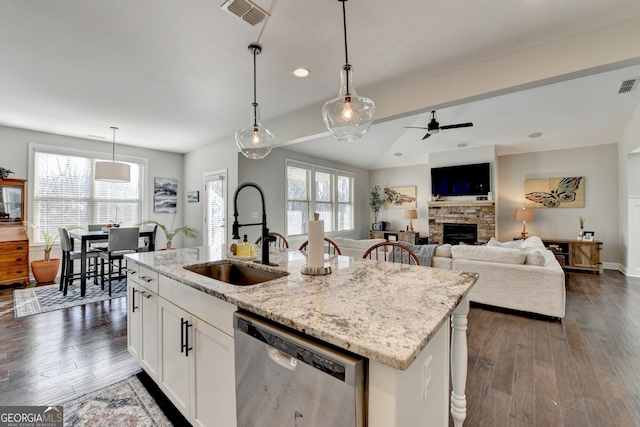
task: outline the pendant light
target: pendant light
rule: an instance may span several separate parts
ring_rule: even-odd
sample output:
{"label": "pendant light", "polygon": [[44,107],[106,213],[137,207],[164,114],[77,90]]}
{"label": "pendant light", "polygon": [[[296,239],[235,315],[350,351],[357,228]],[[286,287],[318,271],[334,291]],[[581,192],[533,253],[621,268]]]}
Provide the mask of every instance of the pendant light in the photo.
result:
{"label": "pendant light", "polygon": [[341,70],[341,87],[338,97],[325,103],[322,110],[323,119],[328,130],[333,134],[335,138],[341,141],[353,141],[362,138],[373,122],[375,110],[375,104],[371,99],[357,95],[353,83],[353,70],[348,60],[346,14],[345,7],[346,0],[337,0],[342,2],[343,15],[345,50],[345,64]]}
{"label": "pendant light", "polygon": [[256,94],[256,55],[261,54],[262,48],[258,43],[253,43],[248,46],[248,50],[253,54],[254,64],[254,101],[252,104],[250,125],[235,132],[236,143],[244,155],[250,159],[261,159],[267,156],[272,149],[275,142],[275,137],[274,133],[263,127],[260,122],[259,111]]}
{"label": "pendant light", "polygon": [[130,165],[123,163],[115,162],[115,131],[119,129],[116,127],[110,127],[113,131],[112,160],[111,162],[105,161],[96,163],[95,174],[95,180],[100,181],[121,183],[130,182]]}

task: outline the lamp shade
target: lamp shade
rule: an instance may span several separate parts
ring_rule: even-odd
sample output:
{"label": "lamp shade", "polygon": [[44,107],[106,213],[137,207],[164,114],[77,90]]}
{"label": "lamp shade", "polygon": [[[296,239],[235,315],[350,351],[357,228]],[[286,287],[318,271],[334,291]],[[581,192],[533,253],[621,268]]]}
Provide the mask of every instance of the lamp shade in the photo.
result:
{"label": "lamp shade", "polygon": [[417,210],[413,209],[409,209],[404,211],[404,218],[407,219],[416,219],[418,218],[417,214]]}
{"label": "lamp shade", "polygon": [[522,208],[524,209],[516,209],[515,214],[515,221],[533,221],[534,219],[534,214],[533,210]]}
{"label": "lamp shade", "polygon": [[103,161],[104,162],[97,162],[95,168],[95,179],[99,181],[114,182],[121,183],[130,181],[130,165],[124,163]]}

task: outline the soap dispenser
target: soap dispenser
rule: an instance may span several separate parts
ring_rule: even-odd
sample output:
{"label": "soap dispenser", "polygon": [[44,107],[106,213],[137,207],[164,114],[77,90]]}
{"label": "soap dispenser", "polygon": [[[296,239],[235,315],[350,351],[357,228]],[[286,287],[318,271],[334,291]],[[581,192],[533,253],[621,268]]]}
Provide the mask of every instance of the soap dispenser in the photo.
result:
{"label": "soap dispenser", "polygon": [[238,255],[238,256],[243,257],[249,257],[249,245],[247,241],[247,235],[244,235],[242,244],[239,246]]}

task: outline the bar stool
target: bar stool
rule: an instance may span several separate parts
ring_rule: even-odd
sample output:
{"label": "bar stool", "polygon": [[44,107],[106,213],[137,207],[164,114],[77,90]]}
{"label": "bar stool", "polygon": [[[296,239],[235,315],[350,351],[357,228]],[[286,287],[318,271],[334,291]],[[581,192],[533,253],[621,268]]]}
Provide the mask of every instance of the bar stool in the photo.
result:
{"label": "bar stool", "polygon": [[[81,259],[81,251],[75,251],[71,244],[70,238],[67,229],[63,228],[59,228],[59,233],[61,245],[62,257],[62,263],[60,281],[60,291],[63,291],[63,295],[66,296],[68,291],[68,285],[73,282],[73,280],[80,278],[80,273],[74,273],[74,260]],[[97,260],[99,255],[100,251],[89,249],[86,255],[88,261],[92,259]],[[97,262],[96,260],[95,267],[89,271],[89,277],[93,277],[97,280]]]}

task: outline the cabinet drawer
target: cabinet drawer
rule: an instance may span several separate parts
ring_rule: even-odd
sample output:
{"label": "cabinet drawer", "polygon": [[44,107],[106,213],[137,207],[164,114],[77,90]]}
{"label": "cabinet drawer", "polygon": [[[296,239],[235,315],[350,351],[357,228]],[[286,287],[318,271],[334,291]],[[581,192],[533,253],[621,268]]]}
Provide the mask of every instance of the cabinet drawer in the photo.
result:
{"label": "cabinet drawer", "polygon": [[28,278],[29,268],[27,264],[24,265],[9,267],[0,268],[0,281],[12,279],[17,279]]}
{"label": "cabinet drawer", "polygon": [[154,293],[158,293],[158,273],[144,266],[138,265],[138,283],[142,285]]}
{"label": "cabinet drawer", "polygon": [[127,270],[126,268],[127,276],[127,281],[130,281],[135,283],[139,283],[139,265],[133,261],[129,260],[127,263]]}
{"label": "cabinet drawer", "polygon": [[28,260],[27,253],[25,252],[23,253],[16,253],[4,255],[0,253],[0,268],[5,267],[17,266],[24,265],[28,265]]}
{"label": "cabinet drawer", "polygon": [[23,253],[27,253],[29,247],[27,242],[4,242],[0,244],[0,255],[10,254],[18,252]]}

